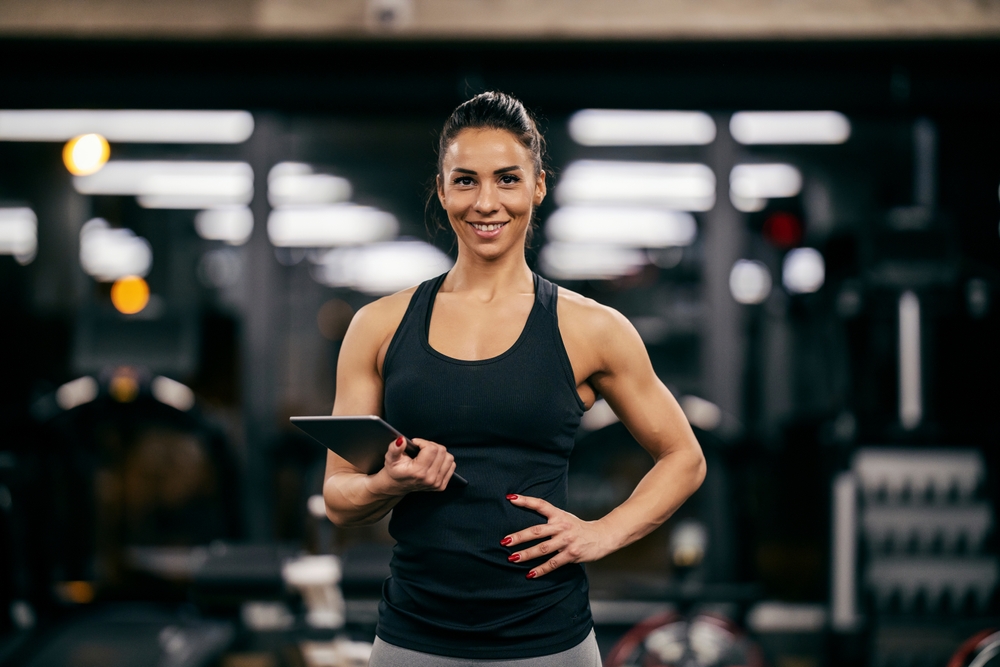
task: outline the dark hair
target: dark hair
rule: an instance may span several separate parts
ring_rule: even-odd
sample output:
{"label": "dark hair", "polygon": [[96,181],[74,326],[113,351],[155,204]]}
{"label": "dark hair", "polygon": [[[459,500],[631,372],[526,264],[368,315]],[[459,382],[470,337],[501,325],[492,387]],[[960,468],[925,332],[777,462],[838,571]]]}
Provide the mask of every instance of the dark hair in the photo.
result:
{"label": "dark hair", "polygon": [[438,175],[442,174],[444,156],[448,148],[458,134],[464,130],[481,128],[503,130],[511,133],[531,154],[536,176],[543,170],[545,144],[544,139],[538,129],[534,118],[517,98],[501,92],[489,91],[477,95],[457,107],[445,123],[439,138],[438,155]]}
{"label": "dark hair", "polygon": [[[464,129],[491,129],[508,131],[530,152],[536,177],[545,169],[545,140],[539,131],[534,117],[517,98],[502,92],[488,91],[479,94],[458,106],[447,119],[439,136],[438,149],[437,176],[443,176],[443,159],[450,145]],[[427,210],[437,229],[448,229],[437,216],[432,201],[436,200],[436,187],[433,187],[427,202]],[[534,219],[527,230],[527,240],[530,244],[534,229]]]}

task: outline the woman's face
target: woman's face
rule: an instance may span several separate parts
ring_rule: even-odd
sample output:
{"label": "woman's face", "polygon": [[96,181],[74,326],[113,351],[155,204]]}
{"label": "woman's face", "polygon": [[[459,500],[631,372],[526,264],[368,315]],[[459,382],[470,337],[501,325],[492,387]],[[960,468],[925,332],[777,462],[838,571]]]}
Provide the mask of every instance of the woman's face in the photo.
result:
{"label": "woman's face", "polygon": [[491,129],[467,129],[460,132],[448,147],[443,159],[442,172],[437,178],[438,196],[458,239],[461,251],[469,251],[485,259],[495,259],[514,249],[522,252],[534,207],[541,203],[546,193],[545,172],[536,175],[531,154],[510,132]]}

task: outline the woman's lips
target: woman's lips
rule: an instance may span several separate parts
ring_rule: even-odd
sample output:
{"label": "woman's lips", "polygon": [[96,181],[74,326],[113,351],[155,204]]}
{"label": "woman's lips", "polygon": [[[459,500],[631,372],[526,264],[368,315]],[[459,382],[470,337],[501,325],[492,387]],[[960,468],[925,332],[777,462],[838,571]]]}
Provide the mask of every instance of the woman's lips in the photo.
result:
{"label": "woman's lips", "polygon": [[470,222],[469,224],[472,226],[477,236],[481,238],[493,238],[499,235],[508,222],[496,223],[474,223]]}

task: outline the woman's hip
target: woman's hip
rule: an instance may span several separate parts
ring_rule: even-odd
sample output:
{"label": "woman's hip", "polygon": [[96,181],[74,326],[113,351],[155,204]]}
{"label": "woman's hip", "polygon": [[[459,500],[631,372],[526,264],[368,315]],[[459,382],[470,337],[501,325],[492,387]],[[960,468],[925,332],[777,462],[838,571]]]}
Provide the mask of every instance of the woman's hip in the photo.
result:
{"label": "woman's hip", "polygon": [[553,654],[529,658],[490,660],[458,658],[430,654],[403,648],[388,643],[376,637],[368,667],[601,667],[601,658],[594,632],[592,629],[587,637],[579,644],[569,649]]}

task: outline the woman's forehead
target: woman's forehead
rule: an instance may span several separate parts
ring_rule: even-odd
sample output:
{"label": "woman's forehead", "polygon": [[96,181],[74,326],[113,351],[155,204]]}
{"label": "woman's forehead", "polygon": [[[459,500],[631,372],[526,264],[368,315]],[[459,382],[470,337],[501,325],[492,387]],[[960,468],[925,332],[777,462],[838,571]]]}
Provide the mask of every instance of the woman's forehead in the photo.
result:
{"label": "woman's forehead", "polygon": [[461,131],[450,143],[444,157],[445,168],[459,168],[464,167],[474,169],[476,164],[491,168],[502,168],[516,165],[526,169],[531,165],[530,152],[521,144],[513,134],[504,130],[484,128],[472,128]]}

